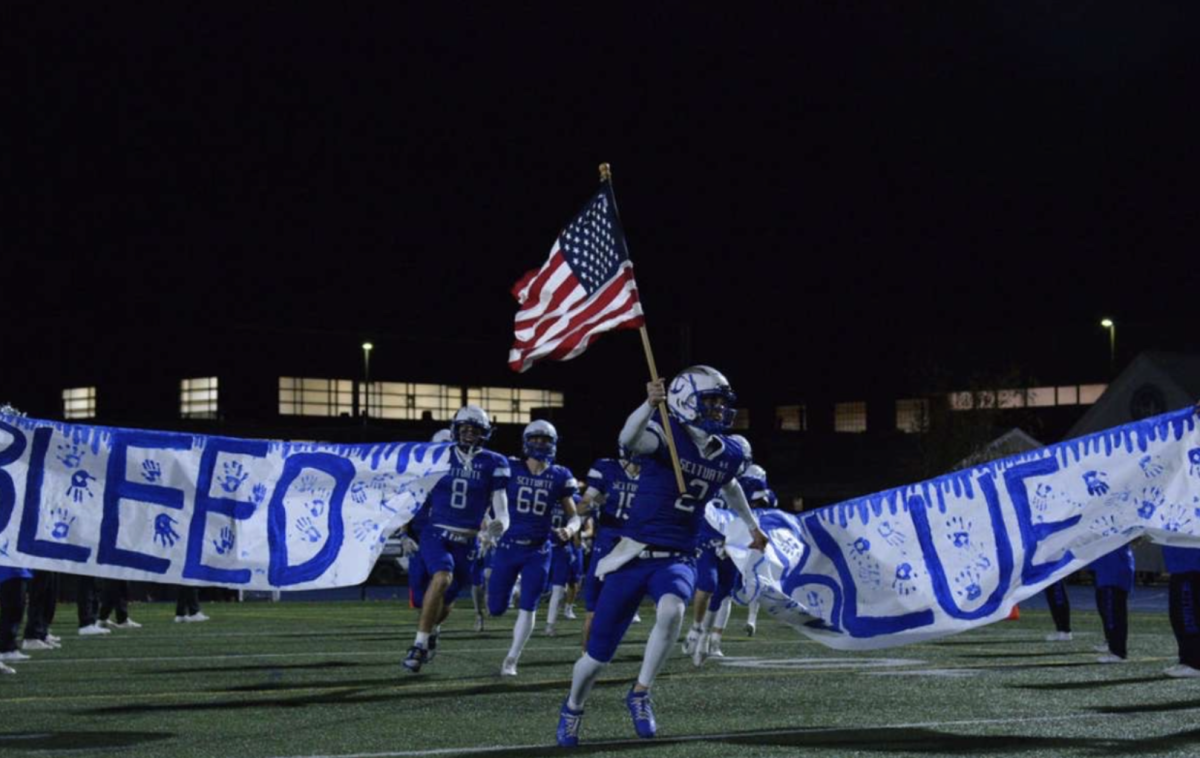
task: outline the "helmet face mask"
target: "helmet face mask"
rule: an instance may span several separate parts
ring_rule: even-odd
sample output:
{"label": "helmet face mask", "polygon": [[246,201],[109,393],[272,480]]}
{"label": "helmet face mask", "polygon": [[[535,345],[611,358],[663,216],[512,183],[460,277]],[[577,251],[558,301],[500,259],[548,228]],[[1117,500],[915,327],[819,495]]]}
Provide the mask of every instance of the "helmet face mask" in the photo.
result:
{"label": "helmet face mask", "polygon": [[723,433],[730,428],[736,414],[736,396],[725,377],[719,372],[709,366],[693,366],[682,371],[673,379],[668,392],[668,406],[671,412],[678,420],[709,434]]}
{"label": "helmet face mask", "polygon": [[527,425],[523,433],[523,453],[526,458],[550,463],[555,459],[558,436],[556,429],[550,422],[543,420],[537,420]]}
{"label": "helmet face mask", "polygon": [[480,448],[490,437],[492,433],[492,427],[486,412],[480,407],[476,405],[466,405],[455,414],[450,430],[452,438],[459,448],[467,452],[472,452]]}

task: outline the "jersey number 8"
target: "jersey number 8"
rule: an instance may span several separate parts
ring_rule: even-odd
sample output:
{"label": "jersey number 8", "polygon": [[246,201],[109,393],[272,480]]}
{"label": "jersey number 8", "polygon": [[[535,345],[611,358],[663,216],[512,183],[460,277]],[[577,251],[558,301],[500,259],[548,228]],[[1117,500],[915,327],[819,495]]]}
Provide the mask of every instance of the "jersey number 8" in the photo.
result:
{"label": "jersey number 8", "polygon": [[467,505],[468,488],[469,484],[467,480],[457,478],[452,480],[451,489],[450,507],[457,509],[464,509]]}

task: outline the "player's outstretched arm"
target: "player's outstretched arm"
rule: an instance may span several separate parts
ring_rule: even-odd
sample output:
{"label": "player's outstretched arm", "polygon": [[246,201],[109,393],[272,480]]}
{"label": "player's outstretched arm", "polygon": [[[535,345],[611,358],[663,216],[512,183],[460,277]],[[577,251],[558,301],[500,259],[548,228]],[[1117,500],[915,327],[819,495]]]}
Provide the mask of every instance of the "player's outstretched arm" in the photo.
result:
{"label": "player's outstretched arm", "polygon": [[647,431],[647,427],[658,404],[666,399],[665,380],[660,378],[658,381],[647,383],[647,401],[634,410],[625,423],[619,435],[619,443],[637,454],[651,454],[657,450],[659,443],[658,437]]}
{"label": "player's outstretched arm", "polygon": [[488,523],[487,528],[493,539],[499,539],[509,526],[510,520],[507,503],[507,494],[505,489],[500,489],[493,492],[491,509],[493,514],[492,520]]}
{"label": "player's outstretched arm", "polygon": [[751,535],[750,549],[760,551],[765,549],[768,543],[766,535],[759,529],[743,491],[736,479],[732,479],[722,489],[722,495],[725,501],[746,525]]}

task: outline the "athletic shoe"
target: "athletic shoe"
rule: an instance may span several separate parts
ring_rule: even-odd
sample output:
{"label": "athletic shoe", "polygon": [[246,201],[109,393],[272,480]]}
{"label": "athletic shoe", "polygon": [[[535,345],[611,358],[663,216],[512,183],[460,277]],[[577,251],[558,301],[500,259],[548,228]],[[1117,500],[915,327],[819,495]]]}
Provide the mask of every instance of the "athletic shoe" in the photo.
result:
{"label": "athletic shoe", "polygon": [[130,619],[132,618],[127,618],[126,621],[118,623],[109,623],[110,628],[133,629],[142,628],[143,625]]}
{"label": "athletic shoe", "polygon": [[709,637],[708,648],[707,652],[709,657],[719,658],[723,658],[726,656],[721,649],[721,639],[714,635]]}
{"label": "athletic shoe", "polygon": [[703,634],[697,643],[692,653],[692,661],[696,667],[701,667],[709,656],[709,635]]}
{"label": "athletic shoe", "polygon": [[45,640],[54,644],[61,643],[61,637],[51,634],[47,633]]}
{"label": "athletic shoe", "polygon": [[202,612],[197,612],[197,613],[186,616],[184,621],[191,623],[205,622],[211,619]]}
{"label": "athletic shoe", "polygon": [[577,616],[574,607],[569,605],[564,612],[564,618],[571,620],[577,620]]}
{"label": "athletic shoe", "polygon": [[562,747],[576,747],[579,743],[579,733],[582,721],[583,710],[574,710],[568,707],[568,702],[564,700],[560,712],[560,717],[556,734],[558,745]]}
{"label": "athletic shoe", "polygon": [[745,630],[748,637],[753,637],[756,632],[756,623],[748,621],[745,626]]}
{"label": "athletic shoe", "polygon": [[635,692],[632,688],[625,699],[630,712],[637,735],[644,739],[653,738],[656,734],[656,722],[649,692]]}
{"label": "athletic shoe", "polygon": [[43,640],[35,639],[25,639],[22,644],[21,649],[24,650],[50,650],[55,649],[57,647]]}
{"label": "athletic shoe", "polygon": [[688,656],[692,655],[699,640],[701,635],[701,631],[693,627],[687,633],[682,649],[683,655]]}
{"label": "athletic shoe", "polygon": [[1105,654],[1110,653],[1110,649],[1107,643],[1102,643],[1092,647],[1092,651],[1098,653]]}
{"label": "athletic shoe", "polygon": [[547,624],[544,632],[545,636],[550,637],[554,637],[556,634],[556,629],[555,625],[551,624]]}
{"label": "athletic shoe", "polygon": [[1098,657],[1096,662],[1106,664],[1125,663],[1126,659],[1115,654],[1109,653],[1109,654]]}
{"label": "athletic shoe", "polygon": [[406,669],[413,673],[418,673],[423,665],[428,661],[428,651],[418,646],[414,646],[409,648],[406,656],[402,664]]}
{"label": "athletic shoe", "polygon": [[186,623],[188,620],[188,616],[178,615],[174,617],[174,623]]}
{"label": "athletic shoe", "polygon": [[635,612],[631,623],[638,624],[642,623],[642,618],[640,617],[640,613]]}
{"label": "athletic shoe", "polygon": [[1072,641],[1073,637],[1071,632],[1056,631],[1045,636],[1045,641],[1050,642],[1061,642]]}
{"label": "athletic shoe", "polygon": [[474,625],[474,631],[478,633],[484,631],[484,616],[481,614],[476,614]]}
{"label": "athletic shoe", "polygon": [[111,630],[108,629],[101,626],[97,623],[90,624],[91,625],[80,627],[77,633],[82,636],[103,635],[111,634]]}
{"label": "athletic shoe", "polygon": [[32,657],[18,650],[14,650],[8,652],[0,653],[0,661],[21,661],[28,660]]}
{"label": "athletic shoe", "polygon": [[17,674],[16,670],[0,662],[0,674]]}
{"label": "athletic shoe", "polygon": [[1181,663],[1165,669],[1163,673],[1168,677],[1177,678],[1200,678],[1200,670]]}
{"label": "athletic shoe", "polygon": [[517,659],[512,657],[506,657],[502,665],[500,672],[501,676],[509,676],[513,677],[517,676]]}

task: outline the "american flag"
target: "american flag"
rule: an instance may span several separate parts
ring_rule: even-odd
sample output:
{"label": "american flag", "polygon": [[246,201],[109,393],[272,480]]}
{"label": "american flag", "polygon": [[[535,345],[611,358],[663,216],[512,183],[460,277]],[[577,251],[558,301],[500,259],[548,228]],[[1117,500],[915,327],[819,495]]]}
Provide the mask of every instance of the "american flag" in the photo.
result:
{"label": "american flag", "polygon": [[568,360],[581,354],[595,336],[613,329],[638,328],[645,323],[610,184],[606,182],[584,208],[566,227],[552,246],[548,260],[538,269],[529,272],[511,289],[520,306],[515,318],[515,341],[509,356],[509,365],[514,371],[523,372],[541,359]]}

